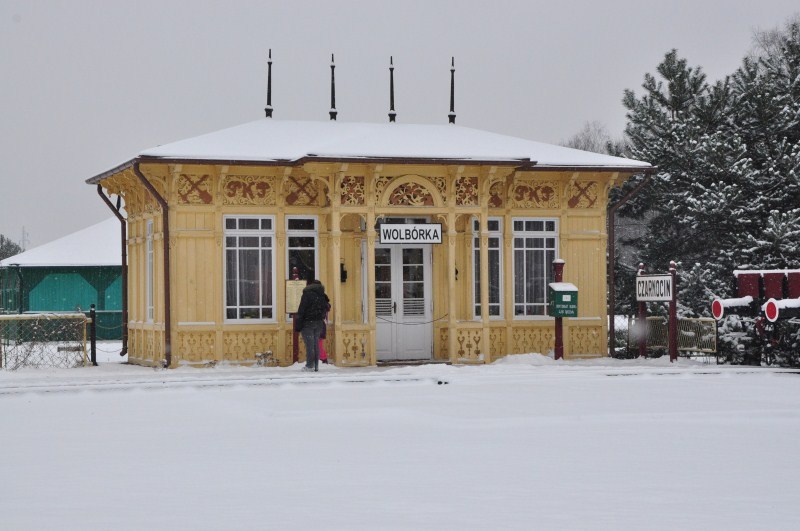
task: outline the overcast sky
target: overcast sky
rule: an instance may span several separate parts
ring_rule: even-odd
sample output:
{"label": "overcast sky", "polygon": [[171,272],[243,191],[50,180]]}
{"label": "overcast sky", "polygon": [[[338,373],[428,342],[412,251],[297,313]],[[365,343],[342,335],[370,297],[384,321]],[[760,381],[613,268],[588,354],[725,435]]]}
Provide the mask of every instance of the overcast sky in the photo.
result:
{"label": "overcast sky", "polygon": [[328,120],[330,53],[336,53],[337,107],[340,121],[387,122],[389,56],[394,55],[397,121],[407,123],[447,123],[450,57],[455,55],[457,124],[543,142],[560,143],[579,131],[587,121],[601,121],[614,136],[622,136],[626,118],[620,101],[625,87],[639,91],[642,80],[672,47],[715,80],[733,72],[752,45],[753,30],[777,27],[799,10],[797,0],[575,1],[317,1],[54,1],[0,0],[0,233],[19,242],[24,225],[32,248],[107,218],[112,214],[85,180],[137,155],[143,149],[264,118],[267,49],[273,50],[273,103],[275,119]]}

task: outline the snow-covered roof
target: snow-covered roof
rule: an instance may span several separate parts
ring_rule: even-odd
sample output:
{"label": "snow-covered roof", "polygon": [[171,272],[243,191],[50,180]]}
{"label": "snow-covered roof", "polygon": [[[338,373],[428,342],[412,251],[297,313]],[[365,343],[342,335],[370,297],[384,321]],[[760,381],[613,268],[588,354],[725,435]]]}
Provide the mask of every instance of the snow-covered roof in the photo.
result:
{"label": "snow-covered roof", "polygon": [[139,154],[144,157],[196,160],[290,162],[308,158],[357,159],[441,159],[470,162],[496,162],[533,161],[539,166],[639,169],[652,167],[649,163],[552,145],[450,124],[433,125],[386,123],[352,123],[336,121],[288,121],[265,118],[226,129],[145,150]]}
{"label": "snow-covered roof", "polygon": [[121,266],[121,252],[120,221],[114,217],[45,244],[0,261],[0,267],[15,265],[23,267],[109,266]]}
{"label": "snow-covered roof", "polygon": [[738,275],[748,275],[757,274],[762,277],[766,274],[784,274],[784,275],[800,273],[800,269],[775,269],[773,270],[734,270],[733,273],[738,279]]}

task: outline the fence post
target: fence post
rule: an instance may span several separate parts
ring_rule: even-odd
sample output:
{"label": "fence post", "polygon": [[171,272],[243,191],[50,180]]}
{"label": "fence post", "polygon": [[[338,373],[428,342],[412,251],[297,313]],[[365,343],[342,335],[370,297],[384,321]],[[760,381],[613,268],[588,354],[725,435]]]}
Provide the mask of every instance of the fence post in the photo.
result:
{"label": "fence post", "polygon": [[[647,340],[647,302],[638,301],[637,306],[637,326],[636,328],[638,336],[638,356],[641,358],[646,358]],[[637,276],[645,275],[645,268],[644,263],[640,263]]]}
{"label": "fence post", "polygon": [[670,360],[671,363],[677,360],[678,345],[677,320],[677,265],[673,260],[670,263],[669,272],[672,278],[672,297],[669,306],[669,338],[668,345]]}
{"label": "fence post", "polygon": [[96,315],[95,304],[91,304],[89,313],[90,317],[90,347],[91,361],[93,366],[97,366],[96,355]]}

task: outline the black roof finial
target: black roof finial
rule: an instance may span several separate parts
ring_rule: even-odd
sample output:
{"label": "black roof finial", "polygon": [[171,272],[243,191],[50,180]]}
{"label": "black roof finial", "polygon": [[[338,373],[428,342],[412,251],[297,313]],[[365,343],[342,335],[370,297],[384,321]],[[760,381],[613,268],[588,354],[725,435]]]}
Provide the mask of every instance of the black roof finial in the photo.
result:
{"label": "black roof finial", "polygon": [[334,72],[335,68],[334,55],[333,53],[331,56],[331,108],[329,112],[330,120],[336,120],[337,116],[337,112],[335,102],[335,77]]}
{"label": "black roof finial", "polygon": [[449,119],[449,123],[455,124],[455,120],[456,116],[454,109],[454,74],[455,70],[454,65],[454,57],[451,57],[451,76],[450,99],[450,111],[448,115]]}
{"label": "black roof finial", "polygon": [[265,109],[266,117],[270,118],[272,117],[273,109],[271,103],[271,72],[272,68],[271,49],[269,49],[268,70],[268,75],[267,98],[267,105]]}
{"label": "black roof finial", "polygon": [[393,62],[393,58],[391,55],[390,58],[390,111],[388,115],[390,123],[394,123],[396,118],[396,114],[394,106],[394,92],[393,69],[394,71]]}

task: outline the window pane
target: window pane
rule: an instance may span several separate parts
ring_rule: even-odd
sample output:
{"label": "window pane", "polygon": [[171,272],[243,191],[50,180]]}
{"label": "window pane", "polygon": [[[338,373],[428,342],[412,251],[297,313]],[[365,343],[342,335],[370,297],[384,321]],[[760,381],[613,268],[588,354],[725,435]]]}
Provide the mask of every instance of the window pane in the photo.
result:
{"label": "window pane", "polygon": [[261,221],[261,229],[264,230],[272,230],[272,219],[268,218],[262,218]]}
{"label": "window pane", "polygon": [[423,264],[423,250],[418,248],[413,249],[404,249],[402,254],[403,258],[403,264]]}
{"label": "window pane", "polygon": [[376,266],[375,273],[376,281],[382,281],[387,282],[391,280],[391,266]]}
{"label": "window pane", "polygon": [[315,237],[294,237],[290,236],[288,239],[288,247],[293,248],[315,248]]}
{"label": "window pane", "polygon": [[251,248],[259,246],[259,237],[239,237],[239,247],[247,247]]}
{"label": "window pane", "polygon": [[424,298],[424,283],[418,282],[409,282],[403,284],[403,297],[406,299],[420,299]]}
{"label": "window pane", "polygon": [[391,264],[391,250],[384,248],[375,249],[375,264]]}
{"label": "window pane", "polygon": [[228,250],[226,253],[226,306],[235,306],[237,301],[236,284],[237,286],[236,278],[237,274],[236,257],[236,251],[232,250]]}
{"label": "window pane", "polygon": [[290,249],[288,252],[289,264],[289,271],[291,276],[293,268],[297,268],[300,279],[308,279],[310,275],[316,278],[315,273],[315,252],[313,249],[305,250]]}
{"label": "window pane", "polygon": [[514,278],[514,284],[515,302],[520,303],[524,302],[524,288],[526,280],[525,275],[525,266],[524,251],[520,250],[516,250],[514,253],[514,266],[515,271]]}
{"label": "window pane", "polygon": [[498,251],[490,250],[489,253],[489,303],[498,303],[500,295],[500,257]]}
{"label": "window pane", "polygon": [[259,254],[257,250],[241,250],[239,254],[239,304],[243,306],[255,306],[259,304],[259,292],[258,288],[260,275],[259,268]]}
{"label": "window pane", "polygon": [[249,218],[240,218],[238,221],[238,229],[255,230],[259,230],[259,219]]}
{"label": "window pane", "polygon": [[531,302],[544,302],[545,292],[544,288],[545,284],[545,279],[542,277],[537,277],[534,282],[534,289],[533,298],[528,301]]}
{"label": "window pane", "polygon": [[225,228],[228,229],[235,229],[236,227],[236,219],[234,218],[226,218],[225,223]]}
{"label": "window pane", "polygon": [[258,308],[244,308],[239,311],[239,319],[258,319],[260,316],[260,312]]}
{"label": "window pane", "polygon": [[546,230],[550,232],[554,232],[555,230],[555,221],[547,221],[546,224]]}
{"label": "window pane", "polygon": [[272,270],[272,250],[262,250],[262,264],[263,272],[261,285],[262,297],[261,305],[272,306],[273,302]]}
{"label": "window pane", "polygon": [[403,266],[403,281],[423,281],[423,266]]}
{"label": "window pane", "polygon": [[288,221],[288,230],[307,230],[311,231],[315,230],[315,219],[300,219],[290,218]]}
{"label": "window pane", "polygon": [[488,227],[490,232],[495,232],[499,231],[499,228],[500,224],[499,220],[489,220],[488,223]]}
{"label": "window pane", "polygon": [[237,242],[237,238],[235,237],[226,237],[226,246],[229,247],[236,247]]}
{"label": "window pane", "polygon": [[375,295],[377,299],[391,299],[391,285],[387,283],[376,283]]}
{"label": "window pane", "polygon": [[521,220],[514,220],[513,223],[513,231],[518,232],[520,232],[524,230],[524,222]]}
{"label": "window pane", "polygon": [[526,283],[524,301],[527,302],[532,302],[534,299],[534,285],[535,281],[534,258],[534,251],[525,251],[526,271],[528,277]]}

